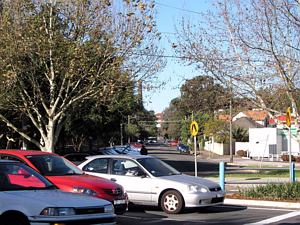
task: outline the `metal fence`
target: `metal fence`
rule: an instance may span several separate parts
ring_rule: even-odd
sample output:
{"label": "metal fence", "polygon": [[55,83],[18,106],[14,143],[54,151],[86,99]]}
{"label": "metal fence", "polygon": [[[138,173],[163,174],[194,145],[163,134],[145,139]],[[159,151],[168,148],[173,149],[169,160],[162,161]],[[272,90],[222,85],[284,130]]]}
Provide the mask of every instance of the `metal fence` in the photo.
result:
{"label": "metal fence", "polygon": [[265,171],[280,170],[289,171],[289,182],[296,182],[295,171],[296,171],[295,167],[295,163],[290,163],[289,167],[283,168],[246,168],[248,167],[240,168],[236,168],[226,167],[226,163],[224,162],[220,162],[219,165],[219,183],[223,191],[224,189],[225,191],[225,184],[250,184],[257,185],[262,184],[279,183],[283,183],[285,182],[273,181],[262,181],[256,182],[254,181],[244,182],[226,181],[226,173],[232,172],[235,171],[243,171],[250,170],[261,171]]}

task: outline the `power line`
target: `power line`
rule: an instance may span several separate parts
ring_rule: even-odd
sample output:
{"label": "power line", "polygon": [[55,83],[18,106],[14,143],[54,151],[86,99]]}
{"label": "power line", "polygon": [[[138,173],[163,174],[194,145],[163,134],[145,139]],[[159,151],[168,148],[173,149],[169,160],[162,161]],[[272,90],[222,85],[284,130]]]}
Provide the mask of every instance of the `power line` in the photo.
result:
{"label": "power line", "polygon": [[175,9],[181,11],[183,11],[196,14],[201,15],[201,13],[196,11],[185,9],[169,5],[162,3],[156,2],[156,4],[164,7]]}
{"label": "power line", "polygon": [[248,61],[254,62],[258,62],[262,63],[269,62],[269,63],[272,61],[268,60],[253,60],[243,59],[225,58],[211,58],[205,57],[207,58],[202,57],[188,56],[179,56],[173,55],[155,54],[137,53],[132,53],[132,55],[141,56],[155,57],[164,58],[185,59],[183,60],[205,60],[205,59],[221,61],[226,61],[231,62],[229,61],[236,62],[240,61],[245,62],[250,62]]}

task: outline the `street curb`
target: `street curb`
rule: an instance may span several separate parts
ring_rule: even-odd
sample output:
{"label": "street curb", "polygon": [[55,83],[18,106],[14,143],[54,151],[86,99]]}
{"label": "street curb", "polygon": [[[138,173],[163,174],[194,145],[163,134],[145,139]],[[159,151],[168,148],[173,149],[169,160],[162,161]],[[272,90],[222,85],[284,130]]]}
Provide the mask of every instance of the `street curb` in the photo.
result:
{"label": "street curb", "polygon": [[224,203],[225,204],[233,205],[250,206],[254,206],[267,207],[276,208],[295,209],[300,209],[300,201],[299,203],[291,202],[284,202],[270,201],[260,200],[262,201],[256,200],[239,199],[235,199],[225,198]]}

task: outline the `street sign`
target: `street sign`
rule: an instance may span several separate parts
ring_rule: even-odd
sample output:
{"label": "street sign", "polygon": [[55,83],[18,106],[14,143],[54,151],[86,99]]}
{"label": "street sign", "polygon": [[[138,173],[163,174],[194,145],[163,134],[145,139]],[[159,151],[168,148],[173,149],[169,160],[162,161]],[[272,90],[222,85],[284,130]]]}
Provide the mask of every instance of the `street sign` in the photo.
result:
{"label": "street sign", "polygon": [[286,125],[289,127],[291,127],[291,110],[289,106],[286,111]]}
{"label": "street sign", "polygon": [[192,121],[191,125],[190,126],[190,132],[192,136],[197,136],[198,132],[198,123],[196,121]]}

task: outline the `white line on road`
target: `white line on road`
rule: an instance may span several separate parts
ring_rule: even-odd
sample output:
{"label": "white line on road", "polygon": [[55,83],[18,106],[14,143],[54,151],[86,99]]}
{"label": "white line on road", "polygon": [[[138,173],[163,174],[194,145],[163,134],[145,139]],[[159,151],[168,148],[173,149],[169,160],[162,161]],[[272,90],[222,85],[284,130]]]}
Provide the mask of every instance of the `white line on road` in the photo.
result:
{"label": "white line on road", "polygon": [[293,212],[286,214],[278,216],[271,218],[261,221],[255,223],[245,224],[248,225],[262,225],[274,223],[279,221],[293,217],[298,216],[300,215],[300,212],[298,211],[294,211],[296,212]]}

